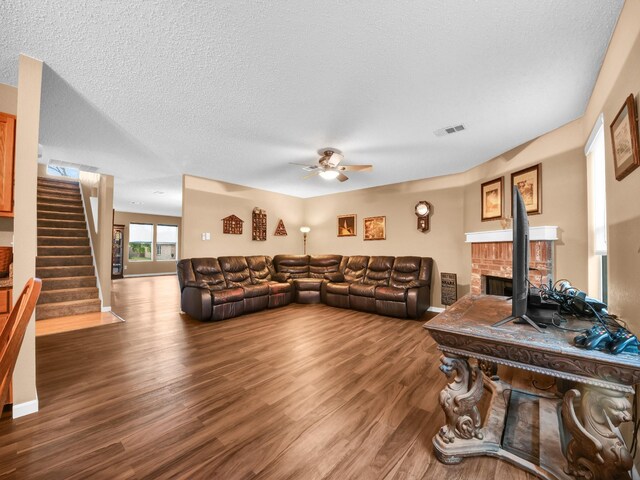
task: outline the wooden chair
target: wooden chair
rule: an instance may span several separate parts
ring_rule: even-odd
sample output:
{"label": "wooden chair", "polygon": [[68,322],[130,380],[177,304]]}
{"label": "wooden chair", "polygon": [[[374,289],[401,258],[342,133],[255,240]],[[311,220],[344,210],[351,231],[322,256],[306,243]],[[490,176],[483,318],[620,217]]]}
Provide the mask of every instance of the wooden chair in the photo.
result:
{"label": "wooden chair", "polygon": [[11,311],[5,325],[1,327],[0,336],[0,411],[8,400],[12,376],[19,352],[22,344],[26,329],[33,312],[43,284],[39,278],[31,278],[27,282],[20,296]]}

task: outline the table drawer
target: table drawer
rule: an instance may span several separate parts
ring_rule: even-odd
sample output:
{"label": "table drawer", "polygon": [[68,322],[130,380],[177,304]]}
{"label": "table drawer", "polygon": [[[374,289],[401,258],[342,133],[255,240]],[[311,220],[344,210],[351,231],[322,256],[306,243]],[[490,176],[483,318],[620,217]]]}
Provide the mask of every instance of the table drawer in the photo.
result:
{"label": "table drawer", "polygon": [[11,306],[11,289],[0,289],[0,314],[5,314],[10,312]]}

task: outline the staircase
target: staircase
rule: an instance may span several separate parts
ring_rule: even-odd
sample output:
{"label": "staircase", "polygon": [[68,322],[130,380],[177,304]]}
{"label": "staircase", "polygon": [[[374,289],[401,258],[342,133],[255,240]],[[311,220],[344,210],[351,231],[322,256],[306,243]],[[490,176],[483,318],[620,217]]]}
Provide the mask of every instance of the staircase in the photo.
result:
{"label": "staircase", "polygon": [[85,216],[78,182],[72,182],[39,177],[37,198],[38,254],[36,261],[36,276],[42,279],[42,290],[36,308],[36,320],[89,313],[101,311],[101,307]]}

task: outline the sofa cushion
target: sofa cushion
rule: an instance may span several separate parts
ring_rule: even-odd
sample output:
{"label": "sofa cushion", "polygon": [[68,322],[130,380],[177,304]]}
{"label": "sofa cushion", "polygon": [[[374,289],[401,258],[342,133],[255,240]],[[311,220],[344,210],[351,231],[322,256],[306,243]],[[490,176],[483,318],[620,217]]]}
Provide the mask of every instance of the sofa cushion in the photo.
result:
{"label": "sofa cushion", "polygon": [[394,263],[389,284],[390,286],[398,288],[413,288],[420,287],[423,283],[419,278],[421,263],[421,257],[405,256],[407,257],[397,257]]}
{"label": "sofa cushion", "polygon": [[397,288],[389,286],[381,286],[376,288],[375,295],[376,300],[383,300],[399,302],[404,302],[406,298],[407,290],[404,288]]}
{"label": "sofa cushion", "polygon": [[349,285],[349,294],[359,296],[370,297],[374,298],[375,294],[376,285],[372,284],[357,283],[353,283]]}
{"label": "sofa cushion", "polygon": [[251,285],[250,271],[245,257],[239,256],[226,256],[224,257],[219,257],[218,260],[222,269],[226,282],[228,288],[247,285]]}
{"label": "sofa cushion", "polygon": [[249,268],[251,281],[255,284],[268,282],[272,280],[272,276],[275,272],[271,257],[260,255],[262,256],[249,256],[245,257]]}
{"label": "sofa cushion", "polygon": [[324,278],[325,273],[338,272],[342,256],[340,255],[316,255],[314,256],[310,256],[309,261],[309,276],[312,278]]}
{"label": "sofa cushion", "polygon": [[382,285],[386,286],[389,284],[389,280],[394,263],[395,258],[390,256],[372,256],[369,260],[366,273],[363,281],[367,284]]}
{"label": "sofa cushion", "polygon": [[244,291],[244,298],[253,298],[255,297],[269,295],[270,288],[268,283],[261,283],[259,284],[255,284],[243,285],[242,288]]}
{"label": "sofa cushion", "polygon": [[244,292],[242,288],[236,287],[237,288],[232,288],[221,290],[211,292],[212,300],[214,305],[218,305],[230,302],[242,301],[244,297]]}
{"label": "sofa cushion", "polygon": [[276,255],[273,259],[273,264],[277,272],[289,274],[291,278],[305,278],[309,276],[309,255]]}
{"label": "sofa cushion", "polygon": [[226,289],[226,283],[219,261],[215,258],[195,258],[191,260],[196,282],[205,282],[211,291]]}
{"label": "sofa cushion", "polygon": [[344,295],[348,295],[349,293],[349,283],[339,283],[329,282],[326,287],[327,294],[328,293],[330,293]]}
{"label": "sofa cushion", "polygon": [[292,281],[296,287],[297,291],[320,291],[323,280],[322,278],[297,278]]}
{"label": "sofa cushion", "polygon": [[269,288],[269,292],[270,294],[274,294],[287,293],[292,291],[292,287],[290,283],[269,282],[268,284]]}
{"label": "sofa cushion", "polygon": [[369,260],[369,256],[351,256],[349,257],[343,257],[341,264],[340,271],[342,271],[346,282],[352,283],[360,281],[364,278]]}

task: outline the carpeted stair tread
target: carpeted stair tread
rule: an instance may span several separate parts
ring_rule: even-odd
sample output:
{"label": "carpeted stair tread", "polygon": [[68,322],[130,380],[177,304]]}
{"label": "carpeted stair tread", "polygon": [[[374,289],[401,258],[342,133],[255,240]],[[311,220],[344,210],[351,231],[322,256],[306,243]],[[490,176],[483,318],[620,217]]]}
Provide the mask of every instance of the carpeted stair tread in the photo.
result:
{"label": "carpeted stair tread", "polygon": [[88,236],[88,232],[86,228],[85,229],[71,228],[64,228],[38,227],[38,236],[46,236],[69,237],[84,237]]}
{"label": "carpeted stair tread", "polygon": [[38,256],[57,256],[80,255],[91,255],[91,249],[89,245],[85,246],[38,246]]}
{"label": "carpeted stair tread", "polygon": [[38,192],[37,198],[37,202],[43,204],[55,204],[82,207],[82,201],[80,197],[74,198],[58,196],[45,196]]}
{"label": "carpeted stair tread", "polygon": [[39,235],[37,240],[38,242],[38,246],[89,246],[90,244],[89,237],[63,237],[53,236]]}
{"label": "carpeted stair tread", "polygon": [[64,256],[58,255],[60,256],[36,256],[36,267],[65,266],[84,266],[93,264],[93,257],[90,255],[70,255]]}
{"label": "carpeted stair tread", "polygon": [[84,210],[82,206],[70,205],[66,204],[54,203],[49,203],[37,202],[37,210],[47,211],[60,212],[77,213],[84,214]]}
{"label": "carpeted stair tread", "polygon": [[53,187],[62,189],[65,188],[79,188],[79,182],[75,181],[71,181],[59,180],[41,177],[38,177],[38,185],[48,185]]}
{"label": "carpeted stair tread", "polygon": [[38,218],[38,227],[67,228],[86,229],[86,223],[83,219],[82,221],[78,220],[55,219],[43,218]]}
{"label": "carpeted stair tread", "polygon": [[63,266],[41,267],[36,267],[36,276],[41,279],[48,278],[78,276],[86,276],[95,275],[95,271],[93,265],[89,265],[85,266]]}
{"label": "carpeted stair tread", "polygon": [[98,287],[83,287],[81,288],[74,288],[51,290],[41,291],[38,301],[38,305],[67,302],[71,301],[93,299],[99,299]]}
{"label": "carpeted stair tread", "polygon": [[61,290],[75,288],[95,287],[97,284],[96,276],[72,276],[70,277],[46,278],[42,278],[42,291],[55,290]]}
{"label": "carpeted stair tread", "polygon": [[37,213],[38,218],[55,219],[63,219],[72,220],[85,221],[84,213],[62,212],[50,211],[46,211],[38,210]]}
{"label": "carpeted stair tread", "polygon": [[36,320],[39,320],[64,316],[76,315],[84,313],[101,312],[101,303],[99,298],[96,299],[88,299],[38,305],[36,312]]}

